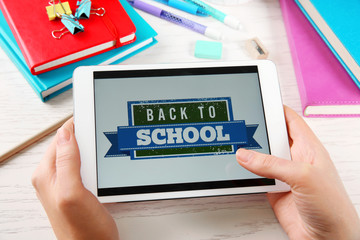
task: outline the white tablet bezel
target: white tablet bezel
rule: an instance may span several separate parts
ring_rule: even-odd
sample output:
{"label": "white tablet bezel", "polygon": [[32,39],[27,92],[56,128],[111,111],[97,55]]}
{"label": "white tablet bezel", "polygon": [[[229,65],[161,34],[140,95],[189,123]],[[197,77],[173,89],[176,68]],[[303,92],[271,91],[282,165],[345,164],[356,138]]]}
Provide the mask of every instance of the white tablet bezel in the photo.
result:
{"label": "white tablet bezel", "polygon": [[286,159],[291,159],[290,154],[288,139],[279,85],[277,77],[276,67],[271,61],[265,60],[260,60],[256,61],[213,62],[201,63],[184,63],[168,64],[146,65],[128,65],[98,66],[80,67],[75,70],[73,78],[74,112],[75,132],[80,152],[81,160],[81,174],[84,186],[94,194],[102,202],[120,202],[165,199],[196,197],[240,194],[264,192],[285,191],[289,191],[289,186],[279,180],[275,180],[275,185],[267,186],[244,187],[234,188],[203,190],[198,190],[171,192],[136,194],[113,196],[98,196],[96,162],[95,114],[94,109],[94,88],[93,73],[96,71],[115,71],[128,70],[151,69],[205,68],[227,67],[234,66],[257,66],[262,97],[270,150],[273,155]]}

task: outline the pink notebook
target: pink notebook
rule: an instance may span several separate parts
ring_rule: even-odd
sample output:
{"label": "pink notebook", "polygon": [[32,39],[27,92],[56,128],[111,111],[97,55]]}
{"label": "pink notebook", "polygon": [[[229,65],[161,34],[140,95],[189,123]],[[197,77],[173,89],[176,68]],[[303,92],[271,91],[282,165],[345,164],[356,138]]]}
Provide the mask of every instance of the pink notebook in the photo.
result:
{"label": "pink notebook", "polygon": [[342,66],[307,19],[293,0],[280,0],[281,9],[283,14],[286,29],[297,80],[304,116],[311,117],[360,117],[360,91]]}

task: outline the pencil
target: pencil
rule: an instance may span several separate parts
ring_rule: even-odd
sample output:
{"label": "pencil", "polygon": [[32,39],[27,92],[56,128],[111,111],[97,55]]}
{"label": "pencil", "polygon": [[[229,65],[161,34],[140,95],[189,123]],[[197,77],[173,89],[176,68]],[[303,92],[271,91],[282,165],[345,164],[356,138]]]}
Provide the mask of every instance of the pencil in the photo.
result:
{"label": "pencil", "polygon": [[45,129],[38,133],[30,137],[19,143],[4,153],[0,153],[0,163],[4,161],[18,152],[24,149],[48,135],[53,132],[59,128],[69,119],[74,115],[72,113],[51,125]]}

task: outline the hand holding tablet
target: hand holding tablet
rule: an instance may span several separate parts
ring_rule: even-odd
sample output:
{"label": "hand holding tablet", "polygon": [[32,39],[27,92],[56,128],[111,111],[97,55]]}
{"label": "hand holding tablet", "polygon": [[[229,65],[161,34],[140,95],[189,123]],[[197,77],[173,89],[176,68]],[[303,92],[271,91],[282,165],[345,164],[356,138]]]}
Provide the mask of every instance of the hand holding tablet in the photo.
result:
{"label": "hand holding tablet", "polygon": [[74,101],[75,131],[79,146],[82,162],[82,176],[85,186],[102,202],[151,200],[160,199],[223,195],[290,190],[287,185],[277,180],[261,177],[246,170],[234,162],[235,153],[238,148],[252,149],[265,154],[271,154],[290,160],[290,155],[286,128],[275,66],[269,61],[255,61],[251,62],[237,62],[177,64],[87,67],[78,68],[74,74]]}
{"label": "hand holding tablet", "polygon": [[[291,150],[293,162],[271,155],[260,153],[259,146],[265,146],[257,134],[253,133],[254,139],[258,140],[255,151],[243,148],[238,151],[236,156],[240,164],[245,168],[258,175],[263,177],[281,179],[291,186],[292,192],[276,193],[268,193],[269,200],[280,223],[290,238],[298,237],[302,239],[308,238],[345,239],[359,239],[360,235],[359,220],[355,210],[325,149],[300,116],[290,109],[285,107],[285,115],[291,142]],[[59,131],[40,164],[34,173],[32,179],[33,184],[49,218],[56,235],[60,239],[66,239],[70,236],[81,238],[105,237],[109,239],[118,239],[117,227],[111,216],[98,200],[82,184],[80,173],[80,158],[72,120],[69,120]],[[222,128],[222,133],[217,133],[221,140],[226,137],[226,129]],[[206,130],[204,139],[210,138],[214,131]],[[209,169],[209,162],[206,161],[202,167],[203,171]],[[150,160],[162,161],[156,154]],[[208,150],[208,154],[202,156],[208,157],[212,155]],[[158,137],[160,141],[162,136],[159,130]],[[223,154],[233,156],[235,162],[235,156],[230,153]],[[82,157],[82,164],[88,160]],[[148,121],[156,119],[149,117]],[[189,134],[190,139],[195,137]],[[192,155],[188,158],[197,158]],[[132,161],[142,161],[146,159]]]}

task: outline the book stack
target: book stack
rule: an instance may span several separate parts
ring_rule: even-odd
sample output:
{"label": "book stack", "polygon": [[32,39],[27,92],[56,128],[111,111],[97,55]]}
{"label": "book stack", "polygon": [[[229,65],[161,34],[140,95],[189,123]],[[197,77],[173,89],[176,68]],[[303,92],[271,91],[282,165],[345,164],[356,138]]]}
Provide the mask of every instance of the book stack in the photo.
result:
{"label": "book stack", "polygon": [[[94,8],[101,8],[105,9],[105,14],[91,15],[89,19],[79,21],[85,30],[75,35],[68,34],[56,40],[52,35],[52,30],[60,30],[63,26],[60,20],[49,21],[44,2],[39,0],[27,1],[0,0],[0,45],[38,95],[43,102],[72,87],[72,73],[76,67],[85,65],[116,64],[151,46],[157,42],[155,38],[157,34],[125,0],[92,1]],[[77,0],[67,0],[74,11],[76,7]]]}
{"label": "book stack", "polygon": [[360,117],[360,53],[357,43],[360,36],[360,28],[356,28],[354,24],[358,16],[360,9],[360,2],[356,0],[350,0],[346,1],[336,0],[329,1],[323,0],[280,0],[280,3],[286,28],[294,66],[303,109],[304,116],[313,117]]}

